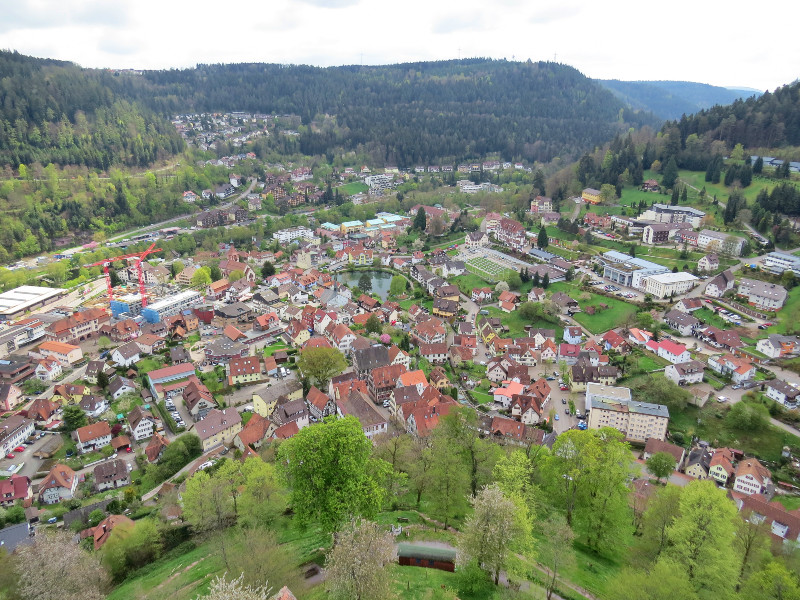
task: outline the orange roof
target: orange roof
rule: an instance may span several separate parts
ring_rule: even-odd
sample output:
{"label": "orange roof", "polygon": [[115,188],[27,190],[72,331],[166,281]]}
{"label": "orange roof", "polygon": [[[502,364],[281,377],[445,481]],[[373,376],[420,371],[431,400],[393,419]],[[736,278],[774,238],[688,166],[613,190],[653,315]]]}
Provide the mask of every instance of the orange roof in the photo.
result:
{"label": "orange roof", "polygon": [[277,428],[274,432],[273,437],[280,439],[287,439],[292,437],[299,432],[299,428],[296,421],[291,421]]}
{"label": "orange roof", "polygon": [[47,341],[40,344],[39,349],[41,351],[47,351],[62,354],[67,354],[79,348],[78,346],[73,345],[61,342],[53,341]]}
{"label": "orange roof", "polygon": [[99,422],[79,428],[76,432],[79,441],[83,443],[108,435],[111,436],[111,431],[107,421],[99,421]]}
{"label": "orange roof", "polygon": [[398,381],[404,386],[409,386],[422,384],[425,387],[428,383],[425,374],[422,370],[416,370],[403,373],[400,377]]}

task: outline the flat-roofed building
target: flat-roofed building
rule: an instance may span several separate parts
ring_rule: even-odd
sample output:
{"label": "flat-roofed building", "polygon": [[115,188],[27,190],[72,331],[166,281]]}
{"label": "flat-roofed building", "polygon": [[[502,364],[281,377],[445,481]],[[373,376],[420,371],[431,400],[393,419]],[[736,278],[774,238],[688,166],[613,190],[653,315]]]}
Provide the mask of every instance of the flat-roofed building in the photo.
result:
{"label": "flat-roofed building", "polygon": [[663,299],[675,295],[679,295],[687,292],[694,288],[697,284],[698,278],[690,273],[682,272],[673,273],[667,272],[647,277],[645,281],[645,292],[651,294],[656,298]]}
{"label": "flat-roofed building", "polygon": [[650,438],[665,441],[669,419],[669,413],[666,406],[632,400],[629,388],[607,386],[593,383],[587,384],[586,405],[589,411],[588,424],[589,429],[599,429],[605,427],[612,427],[622,432],[627,440],[644,443]]}
{"label": "flat-roofed building", "polygon": [[624,286],[643,290],[645,286],[645,279],[652,276],[670,272],[669,268],[616,251],[608,251],[599,258],[600,263],[605,267],[603,276],[614,282]]}
{"label": "flat-roofed building", "polygon": [[675,206],[656,203],[651,207],[640,215],[639,219],[654,221],[658,223],[678,223],[685,222],[691,224],[692,227],[699,227],[701,220],[706,216],[703,211],[691,207],[681,206]]}
{"label": "flat-roofed building", "polygon": [[202,303],[202,297],[198,292],[191,290],[187,290],[170,297],[157,301],[143,309],[141,315],[150,323],[157,323],[164,318],[180,314],[185,310],[197,306]]}
{"label": "flat-roofed building", "polygon": [[13,320],[22,316],[26,312],[42,306],[67,294],[67,290],[60,288],[52,288],[37,286],[24,285],[0,294],[0,321]]}

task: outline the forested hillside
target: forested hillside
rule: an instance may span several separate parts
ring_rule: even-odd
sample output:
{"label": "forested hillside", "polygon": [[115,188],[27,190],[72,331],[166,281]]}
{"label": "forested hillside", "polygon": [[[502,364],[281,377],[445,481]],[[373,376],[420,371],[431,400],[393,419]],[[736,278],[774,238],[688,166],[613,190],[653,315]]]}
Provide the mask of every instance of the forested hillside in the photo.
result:
{"label": "forested hillside", "polygon": [[795,146],[800,145],[800,82],[777,89],[774,93],[766,93],[759,97],[736,101],[729,105],[714,107],[680,119],[678,122],[665,124],[664,130],[678,126],[683,142],[694,133],[707,140],[721,140],[731,148],[740,143],[746,148],[776,148],[786,145]]}
{"label": "forested hillside", "polygon": [[637,81],[597,80],[604,86],[634,109],[648,111],[664,119],[678,119],[684,114],[692,114],[700,110],[709,108],[718,104],[722,105],[729,104],[738,99],[750,97],[756,93],[743,90],[736,90],[700,83],[681,81]]}
{"label": "forested hillside", "polygon": [[496,153],[506,160],[547,161],[555,156],[576,157],[628,127],[658,123],[653,116],[626,109],[612,94],[571,67],[550,63],[521,63],[477,59],[382,66],[322,68],[268,64],[201,65],[192,69],[146,72],[142,75],[83,69],[70,63],[32,58],[4,51],[0,57],[0,164],[34,163],[79,164],[106,169],[111,165],[143,166],[183,148],[167,118],[184,112],[237,111],[300,115],[302,122],[298,151],[308,155],[326,155],[353,150],[366,152],[385,163],[406,167],[421,163],[479,159]]}
{"label": "forested hillside", "polygon": [[142,167],[182,150],[183,142],[168,121],[142,105],[120,95],[114,75],[106,71],[83,69],[66,62],[33,58],[10,52],[0,52],[0,165],[12,165],[38,163],[73,164],[105,169],[112,165],[137,166]]}
{"label": "forested hillside", "polygon": [[364,67],[323,68],[261,64],[201,65],[195,69],[146,72],[145,77],[152,87],[130,85],[129,94],[147,94],[141,98],[163,114],[182,111],[239,110],[258,112],[299,114],[306,126],[324,115],[334,115],[336,120],[324,120],[325,126],[301,130],[301,151],[306,154],[326,154],[340,149],[379,148],[386,162],[403,166],[464,158],[479,158],[497,152],[505,159],[548,160],[558,155],[575,155],[611,138],[621,127],[655,122],[652,117],[627,110],[613,95],[571,67],[550,63],[519,63],[478,59]]}

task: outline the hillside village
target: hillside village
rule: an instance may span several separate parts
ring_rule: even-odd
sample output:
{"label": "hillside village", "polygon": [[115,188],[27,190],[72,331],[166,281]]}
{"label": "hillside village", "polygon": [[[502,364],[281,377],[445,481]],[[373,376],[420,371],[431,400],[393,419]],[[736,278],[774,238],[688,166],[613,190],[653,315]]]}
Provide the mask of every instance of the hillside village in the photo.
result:
{"label": "hillside village", "polygon": [[[588,189],[560,209],[547,197],[532,197],[526,216],[532,227],[498,211],[472,210],[477,227],[461,239],[424,250],[397,240],[459,219],[459,214],[439,206],[415,205],[406,213],[377,212],[373,219],[299,225],[275,231],[267,242],[281,249],[242,250],[229,243],[198,249],[174,270],[175,256],[151,262],[133,259],[117,273],[121,283],[109,298],[101,278],[92,298],[66,289],[24,286],[0,294],[0,381],[3,506],[21,508],[18,523],[0,531],[0,541],[11,550],[40,526],[70,527],[100,549],[114,527],[129,518],[106,510],[115,499],[146,506],[227,455],[242,460],[327,419],[355,416],[369,440],[406,435],[424,441],[456,406],[476,411],[480,437],[518,448],[550,447],[564,431],[616,428],[630,445],[639,472],[630,486],[635,495],[650,478],[644,462],[658,452],[675,458],[670,482],[683,486],[693,479],[710,479],[726,490],[744,517],[754,512],[771,521],[773,534],[788,542],[800,542],[800,514],[772,499],[797,492],[800,445],[733,447],[722,432],[707,438],[686,420],[715,419],[715,412],[740,403],[765,403],[776,418],[796,414],[800,377],[787,366],[800,350],[782,315],[794,295],[781,284],[787,272],[800,277],[800,257],[773,251],[757,258],[739,258],[750,240],[707,228],[703,210],[655,202],[637,217],[604,214],[597,190]],[[164,237],[251,220],[267,198],[295,207],[324,194],[303,168],[247,181],[233,174],[218,190],[186,191],[184,201],[225,200],[237,193],[248,204],[199,212],[187,227],[160,231]],[[315,383],[299,367],[303,354],[330,348],[344,355],[347,366]],[[344,169],[339,182],[364,181],[372,202],[407,176],[389,168],[379,174]],[[589,209],[578,219],[566,220],[578,235],[608,249],[589,255],[547,230],[571,213],[573,206]],[[523,169],[523,165],[491,163],[418,168],[420,173]],[[188,433],[200,441],[167,471],[155,468]],[[654,251],[659,248],[693,257],[693,269],[669,268]],[[90,508],[104,511],[103,522],[80,529]],[[492,192],[494,184],[458,183],[461,192]],[[771,418],[775,426],[799,436],[792,425]],[[218,268],[219,279],[204,276],[210,264]],[[640,256],[623,251],[633,239]]]}

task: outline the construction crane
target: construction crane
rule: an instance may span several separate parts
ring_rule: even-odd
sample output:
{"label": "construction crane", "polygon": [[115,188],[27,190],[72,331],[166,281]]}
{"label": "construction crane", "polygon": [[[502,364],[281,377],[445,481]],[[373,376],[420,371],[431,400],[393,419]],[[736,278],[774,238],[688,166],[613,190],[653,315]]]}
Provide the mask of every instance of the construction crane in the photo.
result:
{"label": "construction crane", "polygon": [[154,241],[149,248],[143,252],[122,255],[105,259],[92,264],[83,265],[86,267],[102,266],[107,286],[109,302],[113,301],[113,288],[109,272],[109,266],[114,262],[123,260],[137,258],[135,265],[137,271],[142,307],[143,309],[147,304],[146,293],[143,273],[142,268],[142,263],[147,255],[157,252],[162,251],[162,248],[153,249],[156,244]]}

